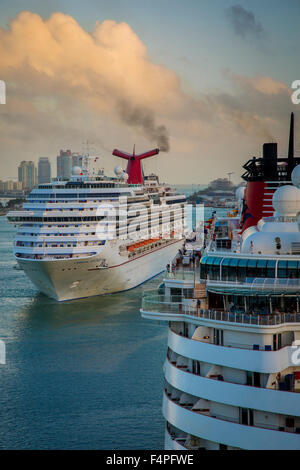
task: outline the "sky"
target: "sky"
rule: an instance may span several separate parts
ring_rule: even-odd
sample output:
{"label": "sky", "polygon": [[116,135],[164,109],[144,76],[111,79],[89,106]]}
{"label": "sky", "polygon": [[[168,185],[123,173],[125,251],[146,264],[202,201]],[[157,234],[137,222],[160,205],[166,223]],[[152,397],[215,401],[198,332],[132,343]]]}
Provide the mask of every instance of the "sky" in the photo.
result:
{"label": "sky", "polygon": [[230,172],[235,183],[239,183],[243,163],[254,155],[260,156],[263,142],[277,141],[280,155],[287,153],[289,114],[295,112],[296,146],[300,152],[300,106],[291,103],[292,81],[300,79],[299,58],[300,31],[299,26],[300,0],[274,1],[180,0],[80,0],[44,1],[0,0],[0,79],[6,82],[6,104],[0,104],[0,179],[9,179],[17,176],[17,166],[23,160],[38,161],[39,156],[49,156],[52,166],[52,174],[56,176],[56,156],[62,148],[82,153],[86,148],[82,142],[90,141],[89,151],[97,155],[107,174],[111,174],[115,165],[124,163],[111,155],[114,147],[130,152],[135,144],[137,153],[159,146],[161,151],[157,157],[144,161],[145,172],[156,172],[164,182],[179,184],[204,184],[217,177],[225,177]]}

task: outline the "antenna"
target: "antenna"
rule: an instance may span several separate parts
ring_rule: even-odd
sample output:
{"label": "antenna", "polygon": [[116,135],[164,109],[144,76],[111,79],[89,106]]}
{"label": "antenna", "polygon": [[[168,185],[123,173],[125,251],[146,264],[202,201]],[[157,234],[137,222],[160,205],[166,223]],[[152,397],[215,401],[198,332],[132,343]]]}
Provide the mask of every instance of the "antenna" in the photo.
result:
{"label": "antenna", "polygon": [[294,114],[293,112],[291,113],[290,122],[289,142],[288,153],[288,174],[291,175],[294,165]]}
{"label": "antenna", "polygon": [[91,142],[87,139],[86,141],[82,142],[82,144],[83,152],[87,155],[89,155],[91,150],[94,151],[95,151],[95,148],[90,146],[95,144],[93,143],[95,142]]}

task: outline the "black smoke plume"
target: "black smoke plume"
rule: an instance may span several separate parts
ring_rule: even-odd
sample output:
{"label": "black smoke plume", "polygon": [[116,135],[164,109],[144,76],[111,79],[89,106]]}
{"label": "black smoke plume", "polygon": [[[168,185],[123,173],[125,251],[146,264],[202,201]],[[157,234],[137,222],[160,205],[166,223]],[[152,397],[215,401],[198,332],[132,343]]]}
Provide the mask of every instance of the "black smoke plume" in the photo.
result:
{"label": "black smoke plume", "polygon": [[168,131],[164,125],[155,125],[155,118],[154,114],[151,110],[131,105],[131,104],[123,100],[118,103],[118,109],[120,114],[120,118],[128,125],[137,127],[141,128],[146,137],[152,142],[156,144],[160,150],[164,152],[168,152],[170,147]]}

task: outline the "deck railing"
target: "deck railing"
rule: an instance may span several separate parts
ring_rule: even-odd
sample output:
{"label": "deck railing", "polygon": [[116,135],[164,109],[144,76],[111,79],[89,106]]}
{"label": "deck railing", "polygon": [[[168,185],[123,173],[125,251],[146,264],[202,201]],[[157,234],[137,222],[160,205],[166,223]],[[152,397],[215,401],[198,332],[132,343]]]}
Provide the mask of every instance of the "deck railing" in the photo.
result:
{"label": "deck railing", "polygon": [[248,290],[253,290],[267,293],[268,290],[275,293],[279,290],[285,292],[290,291],[295,292],[300,291],[300,279],[296,278],[260,278],[248,277],[243,280],[213,280],[207,279],[207,284],[208,288],[221,288],[219,289],[230,288],[234,289],[237,288],[244,288]]}
{"label": "deck railing", "polygon": [[184,299],[176,298],[168,298],[163,295],[153,295],[145,294],[142,300],[142,310],[146,312],[151,312],[161,314],[169,314],[188,315],[211,320],[254,325],[264,325],[268,326],[286,323],[295,323],[300,322],[300,313],[253,314],[243,313],[239,313],[209,309],[202,309],[184,302]]}
{"label": "deck railing", "polygon": [[184,280],[194,280],[195,275],[194,271],[182,270],[176,270],[176,269],[171,272],[166,272],[164,276],[165,279]]}

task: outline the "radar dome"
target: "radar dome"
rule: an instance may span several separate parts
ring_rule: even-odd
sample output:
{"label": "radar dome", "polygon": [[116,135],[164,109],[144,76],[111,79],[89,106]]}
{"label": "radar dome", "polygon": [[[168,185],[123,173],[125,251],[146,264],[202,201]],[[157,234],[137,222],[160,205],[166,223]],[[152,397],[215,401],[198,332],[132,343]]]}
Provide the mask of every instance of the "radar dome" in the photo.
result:
{"label": "radar dome", "polygon": [[297,165],[293,170],[291,176],[292,181],[293,185],[299,188],[300,186],[300,165]]}
{"label": "radar dome", "polygon": [[120,176],[123,172],[123,168],[120,166],[116,166],[114,169],[114,171],[117,176]]}
{"label": "radar dome", "polygon": [[294,186],[288,185],[279,187],[274,193],[273,196],[273,206],[275,210],[279,216],[295,216],[300,210],[300,189]]}
{"label": "radar dome", "polygon": [[74,166],[72,169],[72,175],[77,176],[81,175],[82,173],[82,168],[78,166]]}
{"label": "radar dome", "polygon": [[127,181],[129,177],[129,175],[125,172],[123,172],[121,176],[124,181]]}

